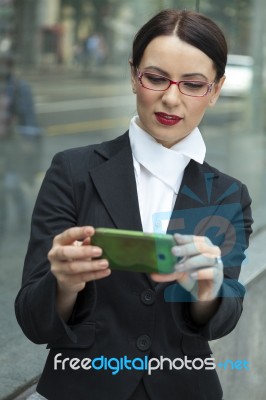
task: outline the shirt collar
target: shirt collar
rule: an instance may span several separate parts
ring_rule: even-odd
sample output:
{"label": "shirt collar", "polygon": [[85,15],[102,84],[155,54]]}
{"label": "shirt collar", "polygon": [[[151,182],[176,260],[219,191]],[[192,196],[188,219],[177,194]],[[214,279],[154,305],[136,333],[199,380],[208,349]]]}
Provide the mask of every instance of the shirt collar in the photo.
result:
{"label": "shirt collar", "polygon": [[[154,147],[161,147],[167,151],[169,150],[174,151],[178,153],[184,154],[190,158],[203,165],[206,153],[206,147],[200,131],[197,126],[192,132],[179,142],[173,146],[169,149],[165,148],[160,144],[150,135],[140,127],[137,123],[138,116],[134,116],[131,120],[129,130],[129,134],[131,145],[134,141],[134,146],[138,147],[143,148],[142,143],[146,142],[146,144],[150,143]],[[134,133],[138,137],[138,141],[135,140]],[[146,148],[144,152],[149,151]]]}
{"label": "shirt collar", "polygon": [[202,164],[204,160],[206,149],[204,141],[198,128],[196,128],[187,136],[169,149],[157,142],[154,138],[141,128],[138,125],[136,121],[138,117],[134,116],[130,122],[129,133],[130,142],[134,158],[144,167],[154,175],[169,186],[177,193],[177,183],[180,176],[184,171],[190,160],[192,159]]}
{"label": "shirt collar", "polygon": [[191,159],[192,159],[201,164],[203,164],[205,158],[206,152],[206,146],[200,131],[198,127],[196,127],[192,132],[179,142],[172,147],[171,150],[178,152],[187,156]]}
{"label": "shirt collar", "polygon": [[187,136],[169,149],[157,142],[154,138],[137,125],[137,116],[132,118],[129,129],[129,135],[133,156],[139,163],[154,175],[171,187],[176,193],[178,179],[185,169],[191,159],[193,159],[199,163],[203,163],[206,151],[205,144],[198,128],[196,128]]}

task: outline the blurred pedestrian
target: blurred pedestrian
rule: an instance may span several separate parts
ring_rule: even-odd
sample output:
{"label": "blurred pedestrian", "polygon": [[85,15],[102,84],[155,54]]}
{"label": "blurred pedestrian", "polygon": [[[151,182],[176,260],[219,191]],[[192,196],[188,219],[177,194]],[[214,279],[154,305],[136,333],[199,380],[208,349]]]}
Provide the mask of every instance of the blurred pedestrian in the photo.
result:
{"label": "blurred pedestrian", "polygon": [[8,217],[11,211],[15,219],[16,228],[23,228],[27,222],[28,213],[27,200],[22,186],[26,183],[32,185],[34,181],[35,174],[39,168],[41,145],[41,131],[37,123],[36,118],[32,94],[29,84],[14,75],[14,67],[15,59],[14,55],[9,52],[0,53],[0,188],[0,222],[2,235],[6,232],[8,221]]}
{"label": "blurred pedestrian", "polygon": [[107,56],[108,53],[107,44],[103,34],[99,32],[94,32],[93,34],[89,35],[89,36],[86,41],[86,60],[87,62],[86,67],[88,71],[93,72],[97,72],[99,67],[102,67],[105,63]]}

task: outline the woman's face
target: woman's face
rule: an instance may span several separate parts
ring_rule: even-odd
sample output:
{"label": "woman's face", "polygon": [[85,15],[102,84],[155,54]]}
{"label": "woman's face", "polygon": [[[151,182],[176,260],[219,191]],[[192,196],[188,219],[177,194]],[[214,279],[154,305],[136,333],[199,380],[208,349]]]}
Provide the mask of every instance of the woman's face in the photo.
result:
{"label": "woman's face", "polygon": [[[169,148],[181,140],[190,133],[197,127],[202,119],[207,108],[214,105],[219,95],[224,79],[223,77],[219,83],[214,84],[211,91],[205,97],[190,97],[185,95],[180,92],[177,85],[173,84],[165,91],[153,91],[142,87],[138,80],[135,69],[132,66],[132,75],[131,77],[133,90],[136,94],[137,98],[137,110],[139,118],[138,122],[139,126],[147,132],[163,145]],[[196,80],[210,83],[214,81],[216,76],[216,72],[213,62],[207,55],[197,48],[186,43],[175,36],[159,36],[150,42],[145,50],[138,69],[140,73],[147,72],[158,74],[169,78],[174,81],[187,80]]]}

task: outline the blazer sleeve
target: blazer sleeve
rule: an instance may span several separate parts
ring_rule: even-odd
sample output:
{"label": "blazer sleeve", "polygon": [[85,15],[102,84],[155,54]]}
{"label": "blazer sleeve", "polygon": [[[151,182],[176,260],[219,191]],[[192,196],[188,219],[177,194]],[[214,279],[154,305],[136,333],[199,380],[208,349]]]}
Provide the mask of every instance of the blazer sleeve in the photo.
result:
{"label": "blazer sleeve", "polygon": [[220,304],[217,311],[205,326],[197,326],[192,320],[189,312],[191,301],[191,297],[186,292],[184,306],[181,310],[173,302],[172,305],[173,314],[178,321],[180,328],[184,334],[206,340],[214,340],[229,334],[235,327],[241,315],[243,307],[243,300],[245,293],[245,288],[238,280],[242,263],[245,258],[245,252],[249,243],[249,238],[252,232],[251,226],[253,222],[251,214],[251,200],[245,185],[241,185],[239,203],[239,207],[235,207],[233,215],[227,225],[227,231],[225,234],[226,239],[221,246],[222,258],[224,265],[224,280],[219,295]]}
{"label": "blazer sleeve", "polygon": [[[50,270],[50,265],[47,255],[52,245],[53,238],[66,229],[77,225],[77,208],[70,164],[64,152],[55,156],[50,167],[47,172],[40,189],[32,215],[31,233],[23,270],[22,285],[15,301],[15,309],[17,320],[26,336],[32,341],[39,344],[56,342],[57,340],[74,342],[78,341],[75,331],[75,327],[71,326],[71,319],[67,325],[57,313],[55,308],[56,300],[56,279]],[[75,324],[87,317],[93,309],[95,304],[95,285],[91,281],[79,295],[77,302],[82,304],[75,316]]]}

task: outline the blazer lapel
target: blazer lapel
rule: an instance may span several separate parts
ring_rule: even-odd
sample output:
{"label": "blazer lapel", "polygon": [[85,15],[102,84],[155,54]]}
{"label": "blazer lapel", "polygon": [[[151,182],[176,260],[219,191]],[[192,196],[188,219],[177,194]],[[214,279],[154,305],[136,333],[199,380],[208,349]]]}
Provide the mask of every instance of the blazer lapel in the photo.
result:
{"label": "blazer lapel", "polygon": [[[168,233],[178,232],[188,234],[195,233],[194,229],[196,224],[204,217],[206,217],[206,224],[208,219],[214,214],[216,209],[219,205],[214,200],[216,195],[216,191],[218,174],[213,169],[209,170],[207,164],[200,165],[193,160],[192,159],[185,170],[182,182],[180,188],[169,223],[167,230]],[[204,222],[202,225],[202,233],[204,230]]]}
{"label": "blazer lapel", "polygon": [[[121,144],[114,146],[106,143],[96,152],[106,160],[90,172],[92,179],[100,197],[111,217],[115,225],[119,229],[125,229],[143,231],[138,202],[138,198],[134,171],[132,154],[128,134],[126,134],[116,140]],[[151,279],[149,275],[143,273],[142,275],[147,281],[151,287],[155,288],[155,282]]]}
{"label": "blazer lapel", "polygon": [[91,176],[95,186],[101,199],[109,213],[116,227],[120,229],[142,230],[142,226],[139,209],[137,191],[134,172],[132,154],[128,134],[125,134],[116,140],[105,143],[95,151],[104,159],[97,167],[90,171]]}

